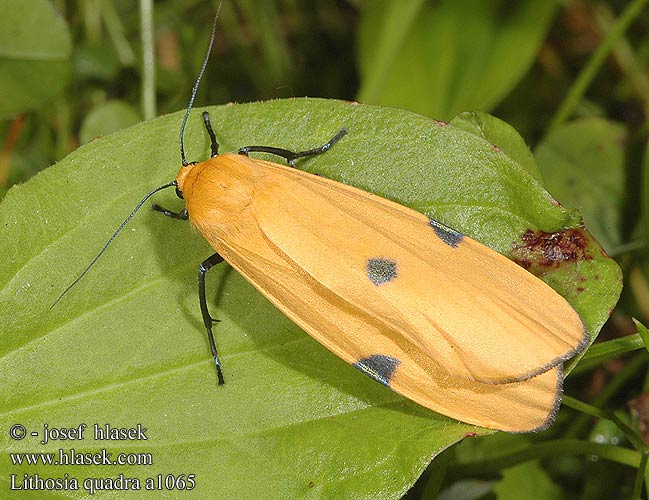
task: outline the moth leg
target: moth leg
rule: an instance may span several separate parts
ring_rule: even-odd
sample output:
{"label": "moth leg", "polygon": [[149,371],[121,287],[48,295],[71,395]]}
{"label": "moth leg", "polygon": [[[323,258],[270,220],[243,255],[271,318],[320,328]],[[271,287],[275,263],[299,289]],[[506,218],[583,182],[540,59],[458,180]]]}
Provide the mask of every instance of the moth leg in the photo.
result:
{"label": "moth leg", "polygon": [[211,145],[211,158],[218,156],[219,145],[216,139],[216,137],[211,125],[209,117],[209,114],[206,110],[202,115],[206,129],[210,137]]}
{"label": "moth leg", "polygon": [[294,166],[294,162],[299,158],[313,156],[321,154],[325,152],[329,149],[348,132],[346,128],[342,128],[338,133],[323,145],[312,149],[296,152],[280,148],[268,146],[247,146],[239,149],[239,154],[247,156],[251,152],[263,152],[273,154],[285,158],[290,166]]}
{"label": "moth leg", "polygon": [[159,212],[168,217],[176,219],[185,220],[189,218],[188,210],[184,209],[179,212],[174,212],[166,209],[156,204],[153,204],[152,207],[153,210]]}
{"label": "moth leg", "polygon": [[217,372],[219,386],[224,384],[224,379],[221,366],[216,347],[212,330],[212,326],[217,320],[211,317],[207,305],[205,287],[205,275],[213,266],[225,261],[217,252],[200,264],[198,272],[198,281],[199,297],[201,312],[204,324],[206,328],[211,351]]}

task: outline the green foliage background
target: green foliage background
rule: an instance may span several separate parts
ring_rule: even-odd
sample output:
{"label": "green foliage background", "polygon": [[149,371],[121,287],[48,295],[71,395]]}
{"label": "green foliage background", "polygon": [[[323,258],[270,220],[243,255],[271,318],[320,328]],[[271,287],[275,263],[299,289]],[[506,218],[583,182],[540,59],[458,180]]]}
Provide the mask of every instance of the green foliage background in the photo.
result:
{"label": "green foliage background", "polygon": [[[113,1],[0,0],[0,146],[0,193],[17,183],[0,206],[1,296],[0,429],[4,435],[0,485],[7,491],[12,472],[60,476],[60,468],[18,468],[9,464],[8,451],[49,451],[56,448],[9,440],[5,430],[18,421],[30,427],[96,422],[130,426],[142,419],[154,436],[145,447],[131,443],[118,451],[151,451],[159,462],[147,469],[76,469],[78,475],[113,476],[121,472],[196,474],[198,486],[187,498],[540,498],[641,498],[648,450],[628,402],[645,391],[647,382],[646,324],[649,320],[647,111],[649,107],[649,46],[647,1],[485,2],[478,0],[265,1],[247,0],[224,2],[215,49],[197,101],[199,105],[305,96],[354,100],[408,111],[311,99],[211,108],[225,151],[251,143],[311,148],[344,124],[354,131],[330,153],[300,166],[408,204],[508,254],[525,228],[548,231],[585,226],[623,269],[626,288],[597,342],[575,366],[567,382],[565,404],[554,427],[539,435],[492,434],[430,413],[374,384],[310,340],[232,272],[222,268],[210,277],[233,381],[220,392],[213,387],[194,291],[195,268],[210,248],[187,227],[144,212],[87,281],[51,313],[47,308],[140,196],[173,176],[179,164],[177,148],[178,113],[108,134],[184,108],[203,57],[216,4],[204,1],[140,3]],[[621,284],[619,268],[591,240],[588,259],[541,276],[574,304],[595,336],[615,305]],[[204,158],[209,150],[196,113],[188,127],[188,151]],[[406,111],[449,122],[441,142],[433,141],[436,123]],[[64,492],[22,492],[23,498],[78,498]],[[57,166],[20,185],[40,170],[65,157]],[[451,447],[469,432],[483,435]],[[556,207],[544,188],[565,207]],[[77,448],[94,451],[87,441]]]}

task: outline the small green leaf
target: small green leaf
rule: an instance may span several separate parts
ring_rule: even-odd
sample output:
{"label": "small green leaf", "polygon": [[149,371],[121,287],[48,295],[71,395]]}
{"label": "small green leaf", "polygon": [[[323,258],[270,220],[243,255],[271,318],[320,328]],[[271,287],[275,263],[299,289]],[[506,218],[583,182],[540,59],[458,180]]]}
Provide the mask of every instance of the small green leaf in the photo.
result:
{"label": "small green leaf", "polygon": [[0,117],[35,108],[59,93],[64,87],[69,76],[69,59],[71,52],[71,38],[66,24],[61,15],[54,10],[52,3],[46,0],[0,0],[0,75],[0,95],[12,97],[0,99]]}
{"label": "small green leaf", "polygon": [[621,243],[622,210],[624,201],[625,168],[624,163],[626,133],[623,125],[598,118],[584,118],[558,127],[536,148],[535,153],[549,189],[561,203],[579,208],[583,215],[585,224],[607,251],[614,252]]}
{"label": "small green leaf", "polygon": [[[153,465],[132,467],[74,466],[74,477],[137,476],[196,474],[195,498],[267,498],[269,490],[278,498],[401,498],[434,456],[470,432],[489,432],[440,416],[398,396],[346,364],[311,339],[225,264],[208,275],[208,296],[213,315],[221,321],[215,328],[227,384],[218,388],[198,307],[196,276],[199,263],[214,251],[188,224],[165,218],[146,208],[135,217],[86,277],[50,311],[51,304],[92,258],[143,195],[174,178],[179,167],[178,131],[182,113],[175,113],[93,141],[24,184],[12,187],[0,206],[0,392],[0,429],[19,423],[34,432],[48,425],[74,427],[82,423],[130,427],[139,423],[148,429],[148,442],[96,442],[90,437],[78,442],[40,444],[36,438],[13,441],[2,432],[1,476],[5,484],[10,474],[35,473],[48,477],[62,474],[60,466],[15,467],[7,452],[74,450],[89,453],[105,447],[111,452],[152,453]],[[511,255],[525,232],[577,230],[575,213],[557,205],[527,168],[476,134],[404,111],[322,99],[294,99],[209,108],[223,152],[254,143],[302,150],[321,144],[345,125],[350,132],[326,154],[298,163],[298,167],[395,199]],[[615,302],[619,279],[595,242],[587,240],[584,260],[565,262],[540,275],[571,301],[595,336]],[[210,145],[197,109],[187,125],[186,148],[189,160],[207,159]],[[173,210],[184,207],[172,192],[162,192],[152,200]]]}
{"label": "small green leaf", "polygon": [[360,101],[404,108],[430,116],[447,119],[466,109],[490,110],[511,90],[530,67],[550,25],[557,3],[527,0],[505,5],[504,1],[456,0],[424,3],[419,0],[392,2],[388,0],[374,0],[364,3],[359,38],[359,65],[362,82],[358,97]]}

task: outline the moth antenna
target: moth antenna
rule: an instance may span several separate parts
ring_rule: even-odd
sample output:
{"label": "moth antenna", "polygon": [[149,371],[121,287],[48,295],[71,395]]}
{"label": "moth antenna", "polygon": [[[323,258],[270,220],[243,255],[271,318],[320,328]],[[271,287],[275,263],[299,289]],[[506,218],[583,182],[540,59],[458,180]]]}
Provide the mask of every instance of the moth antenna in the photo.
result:
{"label": "moth antenna", "polygon": [[116,237],[142,206],[151,196],[160,191],[169,187],[177,186],[177,182],[175,180],[171,182],[155,189],[146,195],[137,205],[108,240],[100,251],[83,271],[59,296],[54,303],[50,306],[50,310],[60,301],[67,292],[71,289],[83,278],[99,259]]}
{"label": "moth antenna", "polygon": [[215,37],[217,21],[222,7],[222,0],[218,6],[216,14],[214,18],[210,40],[208,48],[200,71],[192,91],[189,103],[180,128],[180,146],[181,160],[183,167],[188,165],[185,154],[184,147],[184,130],[197,93],[199,85],[205,71],[213,45]]}

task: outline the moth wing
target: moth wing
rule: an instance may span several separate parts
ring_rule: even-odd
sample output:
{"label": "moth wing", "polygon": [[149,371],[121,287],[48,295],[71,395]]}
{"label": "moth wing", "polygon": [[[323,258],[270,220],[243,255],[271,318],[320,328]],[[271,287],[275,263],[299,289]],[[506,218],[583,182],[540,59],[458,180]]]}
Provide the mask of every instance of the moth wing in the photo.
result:
{"label": "moth wing", "polygon": [[454,376],[415,345],[387,330],[381,322],[349,310],[334,293],[328,290],[315,280],[288,278],[293,272],[290,265],[275,252],[261,245],[256,252],[244,254],[250,258],[243,258],[240,252],[224,253],[232,266],[292,320],[328,349],[361,371],[394,391],[431,410],[468,423],[509,432],[527,432],[543,430],[552,424],[559,406],[562,389],[562,364],[525,381],[503,384],[484,383]]}
{"label": "moth wing", "polygon": [[[224,256],[245,275],[248,268],[251,281],[290,317],[323,344],[347,360],[381,352],[375,348],[380,337],[388,337],[393,343],[403,345],[413,358],[427,356],[454,377],[495,384],[525,380],[557,366],[585,347],[589,336],[580,318],[568,302],[542,281],[491,249],[436,222],[413,210],[367,192],[326,179],[272,163],[256,161],[265,167],[255,180],[255,191],[250,210],[258,230],[250,241],[236,241],[238,258]],[[279,272],[270,279],[263,276],[274,265]]]}
{"label": "moth wing", "polygon": [[353,310],[333,292],[314,279],[306,276],[296,279],[295,270],[286,256],[272,247],[260,244],[253,251],[243,252],[235,246],[217,248],[231,265],[293,321],[329,350],[375,380],[413,401],[438,413],[479,426],[511,432],[527,432],[543,430],[552,424],[559,406],[562,389],[562,364],[526,380],[503,384],[484,383],[453,375],[417,346],[391,331],[380,321]]}
{"label": "moth wing", "polygon": [[[428,220],[416,212],[364,192],[328,180],[267,162],[219,157],[218,169],[197,173],[192,189],[201,196],[187,197],[191,220],[216,250],[278,308],[329,350],[395,391],[435,411],[482,426],[516,432],[544,429],[552,420],[561,395],[561,360],[582,345],[585,334],[578,316],[555,292],[515,265],[485,247]],[[221,199],[208,195],[216,189],[228,197]]]}

